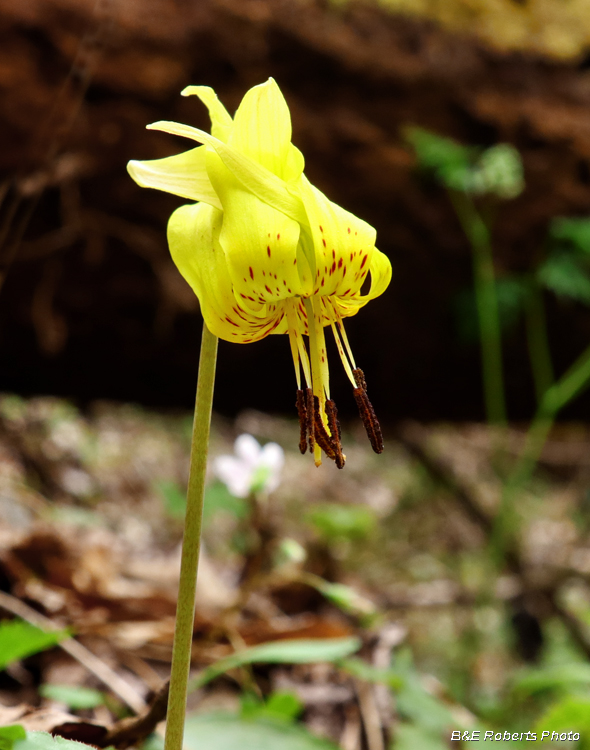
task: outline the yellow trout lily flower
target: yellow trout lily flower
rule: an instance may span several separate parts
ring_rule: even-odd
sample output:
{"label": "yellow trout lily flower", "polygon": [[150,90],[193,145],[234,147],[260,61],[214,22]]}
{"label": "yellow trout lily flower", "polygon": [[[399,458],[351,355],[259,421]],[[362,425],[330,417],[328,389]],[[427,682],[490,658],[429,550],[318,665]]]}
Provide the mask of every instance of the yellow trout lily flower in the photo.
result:
{"label": "yellow trout lily flower", "polygon": [[[371,226],[327,199],[303,174],[304,158],[291,141],[291,121],[288,107],[276,82],[272,79],[247,91],[233,119],[210,87],[189,85],[181,95],[197,95],[208,108],[212,124],[211,134],[189,126],[172,122],[157,122],[147,127],[191,139],[202,145],[175,156],[151,161],[130,161],[128,171],[140,186],[163,190],[196,202],[180,207],[171,216],[168,227],[168,241],[174,262],[197,296],[207,328],[219,338],[238,343],[254,342],[272,333],[289,335],[298,386],[297,403],[301,427],[300,450],[313,452],[317,466],[321,464],[321,449],[341,468],[344,464],[336,407],[330,397],[324,327],[330,325],[364,423],[376,453],[383,449],[380,427],[368,399],[363,372],[357,368],[341,321],[384,292],[391,278],[391,263],[375,246],[376,232]],[[370,272],[370,291],[361,295],[361,286]]]}

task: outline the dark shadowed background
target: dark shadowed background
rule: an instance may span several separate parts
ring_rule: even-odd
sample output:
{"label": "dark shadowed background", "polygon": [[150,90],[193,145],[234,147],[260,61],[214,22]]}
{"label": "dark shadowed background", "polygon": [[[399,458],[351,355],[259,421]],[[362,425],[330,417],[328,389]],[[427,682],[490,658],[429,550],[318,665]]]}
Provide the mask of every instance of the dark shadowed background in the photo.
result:
{"label": "dark shadowed background", "polygon": [[[570,36],[544,13],[552,4],[506,2],[505,37],[495,32],[484,2],[472,4],[472,17],[438,18],[425,2],[423,16],[409,17],[373,3],[330,4],[319,0],[21,0],[0,0],[0,391],[59,394],[85,401],[105,397],[161,406],[191,406],[194,396],[201,322],[197,301],[169,259],[165,238],[166,219],[181,200],[136,186],[125,172],[126,161],[162,157],[186,149],[186,142],[144,128],[147,123],[166,118],[209,129],[207,113],[199,101],[178,95],[187,84],[210,84],[232,113],[247,89],[273,75],[291,107],[295,144],[304,152],[308,178],[334,200],[377,227],[378,245],[392,260],[393,279],[388,291],[347,323],[356,362],[365,370],[376,409],[383,419],[480,419],[483,415],[477,343],[460,336],[455,313],[457,296],[472,284],[470,251],[444,191],[419,172],[399,130],[408,124],[419,125],[469,144],[487,146],[504,140],[515,145],[523,157],[527,187],[521,197],[500,206],[493,237],[498,274],[527,270],[537,259],[552,216],[590,214],[590,31],[572,15]],[[260,343],[240,346],[221,342],[215,409],[230,415],[246,407],[293,414],[295,383],[287,338],[273,335]],[[551,341],[558,373],[590,342],[590,314],[584,306],[548,300]],[[534,406],[523,333],[517,324],[505,343],[509,408],[514,419],[528,418]],[[342,414],[352,413],[355,405],[334,349],[331,383]],[[588,395],[564,413],[569,418],[590,418]]]}

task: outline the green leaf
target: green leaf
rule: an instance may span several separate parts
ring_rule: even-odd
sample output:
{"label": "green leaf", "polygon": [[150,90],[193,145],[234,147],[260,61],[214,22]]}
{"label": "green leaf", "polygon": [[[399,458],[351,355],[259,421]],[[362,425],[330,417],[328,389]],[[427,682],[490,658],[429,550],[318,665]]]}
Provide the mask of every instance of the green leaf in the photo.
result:
{"label": "green leaf", "polygon": [[448,750],[448,743],[443,740],[442,732],[434,732],[428,729],[405,722],[400,722],[395,731],[395,750]]}
{"label": "green leaf", "polygon": [[456,724],[447,705],[441,700],[426,691],[421,682],[421,677],[412,664],[412,655],[408,649],[402,649],[395,656],[393,667],[398,673],[402,679],[402,684],[397,693],[397,708],[401,717],[422,728],[431,732],[438,732],[445,731]]}
{"label": "green leaf", "polygon": [[397,671],[391,668],[378,668],[358,658],[353,657],[344,660],[338,664],[340,669],[360,679],[365,681],[385,684],[394,689],[400,689],[403,683],[403,679]]}
{"label": "green leaf", "polygon": [[54,631],[46,632],[24,621],[18,620],[0,622],[0,670],[5,669],[9,664],[50,648],[69,636],[68,631]]}
{"label": "green leaf", "polygon": [[376,520],[374,512],[366,506],[361,506],[327,503],[316,506],[307,514],[307,518],[326,540],[330,541],[341,538],[356,539],[365,539],[376,526]]}
{"label": "green leaf", "polygon": [[525,670],[518,674],[513,683],[513,690],[520,695],[527,696],[543,691],[555,689],[570,690],[575,687],[590,685],[590,664],[580,662],[535,669]]}
{"label": "green leaf", "polygon": [[549,256],[537,271],[537,276],[540,283],[559,296],[569,298],[590,305],[590,279],[587,272],[578,260],[568,253],[556,252]]}
{"label": "green leaf", "polygon": [[24,729],[21,725],[13,725],[0,728],[0,750],[12,750],[13,746],[15,742],[26,738],[26,733]]}
{"label": "green leaf", "polygon": [[183,745],[186,750],[237,750],[310,750],[337,750],[336,746],[327,740],[316,737],[300,726],[264,719],[248,720],[229,713],[218,712],[191,716],[186,721]]}
{"label": "green leaf", "polygon": [[224,512],[238,519],[246,518],[250,511],[250,507],[246,498],[239,498],[232,495],[224,483],[220,481],[215,481],[206,488],[205,492],[203,516],[205,524],[215,515],[219,512]]}
{"label": "green leaf", "polygon": [[376,614],[376,607],[371,601],[361,595],[351,587],[344,584],[335,583],[331,583],[318,576],[311,578],[308,582],[312,585],[327,599],[333,604],[346,612],[359,616],[370,617]]}
{"label": "green leaf", "polygon": [[524,180],[522,162],[519,152],[510,144],[504,143],[497,144],[485,150],[463,145],[452,139],[441,136],[421,128],[411,127],[405,130],[405,137],[414,148],[420,166],[433,171],[437,179],[447,188],[458,191],[475,195],[491,194],[503,199],[509,199],[518,196],[524,188]]}
{"label": "green leaf", "polygon": [[590,254],[590,218],[580,218],[558,217],[552,220],[549,230],[550,236],[555,240],[565,242],[574,246],[574,248],[586,254]]}
{"label": "green leaf", "polygon": [[37,731],[27,731],[25,739],[15,742],[14,746],[14,750],[82,750],[93,747],[79,742],[65,739],[59,736],[53,736],[49,733]]}
{"label": "green leaf", "polygon": [[175,481],[161,481],[156,484],[157,489],[164,501],[164,506],[167,514],[172,518],[180,519],[184,518],[186,507],[186,491],[182,489]]}
{"label": "green leaf", "polygon": [[270,717],[275,717],[287,721],[294,721],[302,712],[305,706],[295,694],[288,692],[275,692],[269,696],[265,705],[265,712]]}
{"label": "green leaf", "polygon": [[424,129],[416,127],[410,127],[405,130],[406,140],[413,146],[420,166],[433,171],[438,180],[445,186],[455,190],[464,191],[468,190],[471,177],[471,166],[477,150],[460,144],[452,139],[440,136]]}
{"label": "green leaf", "polygon": [[303,710],[304,706],[295,694],[288,692],[275,692],[270,695],[266,701],[261,700],[255,693],[246,693],[241,696],[241,710],[240,715],[242,719],[259,719],[263,718],[292,723]]}
{"label": "green leaf", "polygon": [[405,680],[397,695],[397,707],[400,714],[422,728],[432,731],[443,731],[455,724],[449,709],[443,702],[427,692],[419,683],[418,678],[414,676]]}
{"label": "green leaf", "polygon": [[227,671],[247,664],[258,663],[299,663],[332,662],[346,657],[358,650],[361,644],[360,639],[353,637],[343,637],[345,638],[280,640],[262,644],[245,649],[220,660],[206,668],[195,678],[189,682],[189,690],[196,690]]}
{"label": "green leaf", "polygon": [[104,697],[103,693],[97,690],[79,686],[75,686],[55,684],[45,684],[40,687],[39,692],[43,697],[62,703],[66,704],[69,708],[77,710],[94,708],[104,703]]}
{"label": "green leaf", "polygon": [[544,739],[550,739],[552,732],[566,732],[571,731],[580,733],[582,740],[579,748],[588,748],[590,744],[588,738],[590,731],[590,698],[573,696],[568,696],[551,706],[539,720],[535,728],[540,739],[542,732],[550,732]]}

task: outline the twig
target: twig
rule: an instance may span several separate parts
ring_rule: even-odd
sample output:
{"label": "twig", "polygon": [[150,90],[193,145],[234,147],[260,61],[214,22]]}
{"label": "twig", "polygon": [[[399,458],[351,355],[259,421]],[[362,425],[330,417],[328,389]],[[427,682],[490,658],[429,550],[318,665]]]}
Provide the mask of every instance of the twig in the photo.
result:
{"label": "twig", "polygon": [[[100,659],[76,640],[70,637],[63,640],[58,644],[62,649],[80,663],[134,711],[139,714],[145,709],[146,703],[136,690]],[[12,595],[0,591],[0,608],[1,608],[46,631],[61,630],[53,621],[36,611]]]}
{"label": "twig", "polygon": [[101,741],[101,747],[113,746],[122,750],[135,745],[139,747],[143,741],[153,732],[158,723],[166,717],[169,688],[169,681],[167,681],[154,696],[147,711],[135,717],[122,719],[113,726]]}
{"label": "twig", "polygon": [[356,680],[355,685],[368,748],[370,750],[385,750],[385,746],[382,728],[381,719],[373,690],[373,685],[367,682],[360,680]]}

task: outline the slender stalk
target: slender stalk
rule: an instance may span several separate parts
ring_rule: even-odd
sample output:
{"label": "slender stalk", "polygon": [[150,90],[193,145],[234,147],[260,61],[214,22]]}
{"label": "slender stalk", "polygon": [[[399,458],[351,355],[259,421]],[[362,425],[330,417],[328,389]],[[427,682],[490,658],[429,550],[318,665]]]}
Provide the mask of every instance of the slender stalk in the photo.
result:
{"label": "slender stalk", "polygon": [[463,229],[472,247],[473,255],[474,280],[481,344],[481,355],[485,406],[488,423],[506,425],[506,413],[502,359],[501,335],[490,234],[486,224],[468,196],[462,193],[450,191],[451,200]]}
{"label": "slender stalk", "polygon": [[196,585],[201,533],[204,490],[217,353],[218,340],[204,324],[202,336],[194,419],[193,426],[186,510],[178,598],[165,738],[165,750],[182,750],[186,707],[187,687],[190,665],[195,606]]}
{"label": "slender stalk", "polygon": [[537,404],[541,404],[544,394],[554,382],[554,375],[547,334],[545,310],[542,291],[534,280],[529,285],[525,306],[525,317],[528,349],[536,396]]}
{"label": "slender stalk", "polygon": [[517,527],[514,515],[514,499],[520,488],[530,480],[537,464],[550,431],[560,410],[590,384],[590,345],[584,351],[560,379],[544,392],[536,414],[527,433],[523,449],[515,466],[504,487],[500,509],[496,521],[492,537],[492,545],[495,551],[496,559],[500,560],[512,532]]}

